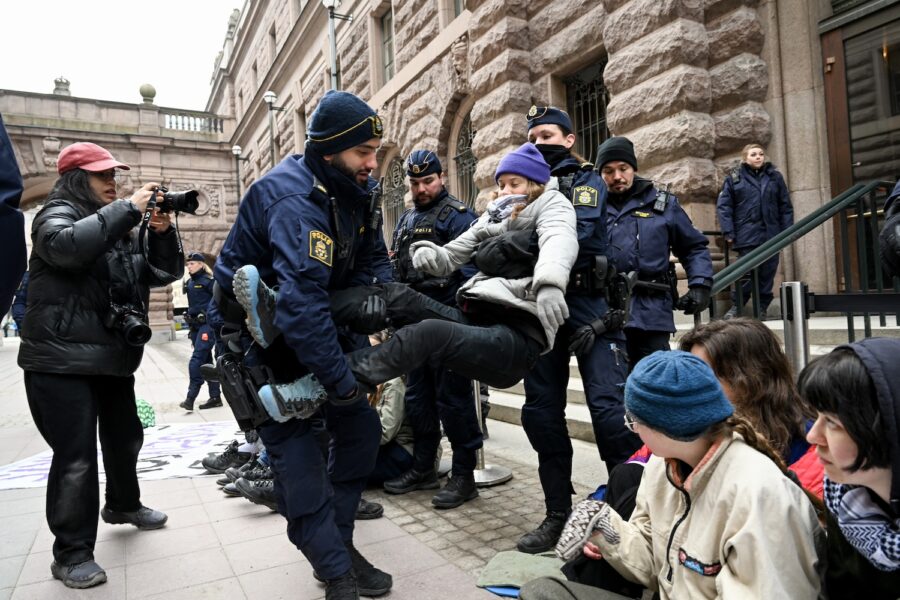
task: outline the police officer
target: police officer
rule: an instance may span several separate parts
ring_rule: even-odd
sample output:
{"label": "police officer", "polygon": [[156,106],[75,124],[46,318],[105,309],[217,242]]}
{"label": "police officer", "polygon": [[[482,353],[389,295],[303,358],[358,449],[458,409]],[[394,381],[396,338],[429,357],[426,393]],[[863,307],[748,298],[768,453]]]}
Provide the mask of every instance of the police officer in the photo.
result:
{"label": "police officer", "polygon": [[326,389],[331,400],[322,407],[332,442],[327,465],[317,444],[310,420],[265,421],[257,429],[268,451],[275,480],[279,511],[286,517],[288,537],[312,564],[316,577],[326,583],[326,600],[345,600],[388,593],[393,578],[370,564],[353,546],[353,521],[367,477],[374,467],[380,439],[380,420],[348,367],[344,352],[367,345],[366,337],[346,335],[335,326],[329,307],[329,292],[353,286],[391,280],[391,269],[381,231],[380,212],[372,209],[378,203],[372,192],[376,182],[369,175],[377,166],[376,156],[383,132],[382,120],[364,101],[351,93],[328,91],[309,120],[305,155],[291,155],[250,187],[241,203],[237,219],[224,245],[215,269],[217,287],[214,310],[231,323],[234,312],[233,273],[243,265],[254,264],[267,285],[279,287],[274,320],[283,333],[270,347],[251,346],[244,364],[261,363],[270,370],[275,381],[290,382],[311,371]]}
{"label": "police officer", "polygon": [[[436,508],[454,508],[478,496],[473,476],[476,460],[476,450],[482,446],[482,437],[478,427],[471,381],[443,367],[423,366],[408,373],[406,400],[406,410],[414,435],[413,467],[400,476],[384,482],[385,492],[402,494],[421,489],[435,489],[439,486],[435,466],[441,435],[441,423],[453,448],[452,470],[447,484],[431,500]],[[435,153],[429,150],[414,150],[407,159],[406,164],[414,206],[402,215],[395,230],[391,252],[395,279],[445,304],[455,306],[455,295],[461,283],[477,271],[470,266],[445,277],[437,277],[416,271],[412,264],[410,246],[417,241],[429,241],[442,246],[467,230],[477,215],[449,193],[444,186],[441,165]]]}
{"label": "police officer", "polygon": [[[532,106],[526,116],[528,137],[551,167],[551,174],[558,178],[560,189],[575,205],[579,251],[566,294],[570,315],[557,334],[552,350],[541,356],[524,381],[526,399],[522,411],[522,424],[532,446],[538,453],[539,475],[545,498],[546,517],[541,524],[518,541],[517,547],[521,552],[538,553],[554,548],[571,509],[571,496],[574,492],[571,480],[573,451],[565,419],[566,394],[569,376],[570,342],[576,331],[602,319],[608,310],[603,288],[597,281],[596,272],[597,259],[606,253],[608,241],[606,225],[606,186],[591,164],[571,151],[576,140],[569,115],[557,108]],[[636,437],[624,425],[623,389],[627,371],[623,336],[620,328],[594,335],[577,351],[576,355],[599,452],[609,470],[629,457],[640,444]]]}
{"label": "police officer", "polygon": [[[193,349],[189,364],[189,385],[186,398],[179,406],[191,412],[204,380],[200,372],[201,365],[212,363],[212,351],[216,342],[213,329],[207,322],[208,307],[213,296],[213,280],[211,271],[206,264],[204,254],[197,252],[188,253],[186,265],[190,277],[183,283],[183,291],[188,297],[188,308],[184,316],[185,321],[189,326],[189,336]],[[198,406],[200,410],[222,406],[219,383],[215,381],[208,382],[210,398],[206,402]]]}
{"label": "police officer", "polygon": [[[707,238],[695,227],[674,196],[656,187],[652,181],[636,176],[637,162],[632,142],[625,137],[611,137],[600,146],[597,158],[601,174],[609,189],[608,220],[610,235],[609,257],[621,272],[636,271],[640,279],[633,290],[629,318],[625,330],[629,363],[631,368],[642,358],[656,351],[669,349],[669,340],[674,330],[673,307],[691,314],[703,311],[709,304],[713,273]],[[675,303],[676,289],[674,266],[669,262],[670,252],[677,257],[687,272],[689,291]]]}

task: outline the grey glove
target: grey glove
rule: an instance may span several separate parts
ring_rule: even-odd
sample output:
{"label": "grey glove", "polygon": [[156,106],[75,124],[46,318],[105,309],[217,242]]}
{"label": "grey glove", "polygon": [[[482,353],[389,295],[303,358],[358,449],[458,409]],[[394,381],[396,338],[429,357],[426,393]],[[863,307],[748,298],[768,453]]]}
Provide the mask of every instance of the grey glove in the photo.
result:
{"label": "grey glove", "polygon": [[543,327],[555,331],[562,325],[569,316],[569,312],[563,291],[556,287],[551,285],[547,285],[542,287],[538,290],[536,300],[538,317]]}
{"label": "grey glove", "polygon": [[432,243],[428,242],[417,242],[412,245],[410,250],[413,266],[417,271],[423,272],[434,275],[440,274],[441,270],[439,266],[438,251],[438,247]]}

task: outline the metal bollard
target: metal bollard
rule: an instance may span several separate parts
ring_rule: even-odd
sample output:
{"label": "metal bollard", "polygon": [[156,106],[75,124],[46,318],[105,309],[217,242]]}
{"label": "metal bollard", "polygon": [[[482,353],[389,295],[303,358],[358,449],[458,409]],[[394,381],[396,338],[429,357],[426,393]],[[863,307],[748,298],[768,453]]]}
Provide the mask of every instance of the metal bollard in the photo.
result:
{"label": "metal bollard", "polygon": [[[513,475],[511,470],[505,467],[494,465],[486,465],[484,459],[484,452],[483,448],[479,448],[476,452],[476,468],[474,472],[475,483],[477,487],[489,487],[502,484],[512,479]],[[480,382],[473,379],[473,387],[475,402],[477,422],[480,431],[482,428],[482,420],[480,386]]]}
{"label": "metal bollard", "polygon": [[809,361],[808,315],[806,302],[807,292],[807,285],[801,282],[783,282],[780,291],[784,332],[784,340],[785,352],[794,370],[795,377],[804,368]]}

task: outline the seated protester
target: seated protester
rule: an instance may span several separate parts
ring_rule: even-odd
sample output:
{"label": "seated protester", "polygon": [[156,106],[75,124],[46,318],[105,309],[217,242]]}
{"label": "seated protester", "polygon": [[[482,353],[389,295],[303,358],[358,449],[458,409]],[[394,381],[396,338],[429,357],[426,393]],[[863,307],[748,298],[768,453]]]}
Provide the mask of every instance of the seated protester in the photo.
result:
{"label": "seated protester", "polygon": [[867,600],[894,599],[900,597],[900,370],[900,340],[872,338],[836,348],[830,353],[811,362],[800,374],[799,383],[800,394],[818,411],[818,417],[806,438],[814,444],[825,473],[824,486],[827,532],[827,566],[825,588],[831,598],[863,598]]}
{"label": "seated protester", "polygon": [[[331,313],[338,324],[372,322],[364,317],[378,305],[397,332],[385,343],[350,352],[346,357],[357,381],[373,387],[427,363],[444,365],[462,375],[500,388],[512,386],[523,378],[540,355],[551,348],[557,330],[569,315],[563,294],[578,250],[573,204],[557,191],[557,180],[550,176],[549,167],[532,144],[525,144],[501,159],[496,172],[500,195],[465,233],[443,246],[417,241],[412,248],[415,269],[437,275],[446,275],[468,263],[482,242],[509,233],[536,233],[538,257],[529,271],[534,275],[509,278],[480,271],[460,288],[456,297],[459,308],[446,306],[399,283],[355,287],[331,293]],[[247,312],[248,328],[257,343],[267,344],[279,334],[273,320],[275,292],[267,288],[251,264],[235,272],[234,285],[236,297]],[[305,415],[309,410],[285,411],[279,407],[275,396],[296,406],[315,406],[325,392],[310,374],[294,382],[262,386],[259,394],[269,413],[278,420]]]}
{"label": "seated protester", "polygon": [[[638,491],[635,511],[627,521],[605,503],[587,499],[576,507],[557,546],[557,554],[566,559],[582,551],[591,558],[606,560],[619,574],[656,592],[660,599],[766,598],[815,599],[820,595],[820,562],[815,542],[822,534],[813,506],[801,488],[784,476],[785,466],[776,452],[754,431],[746,419],[736,416],[711,368],[698,357],[678,350],[657,352],[639,362],[625,384],[626,421],[654,454],[648,463]],[[580,584],[552,579],[539,579],[522,587],[520,599],[537,600],[565,597],[581,599],[623,597]]]}

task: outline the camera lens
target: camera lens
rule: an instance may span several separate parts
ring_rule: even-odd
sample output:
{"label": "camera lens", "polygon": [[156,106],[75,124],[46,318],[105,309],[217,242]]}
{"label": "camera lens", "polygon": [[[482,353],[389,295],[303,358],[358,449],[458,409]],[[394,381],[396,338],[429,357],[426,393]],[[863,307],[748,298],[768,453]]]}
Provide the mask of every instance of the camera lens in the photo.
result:
{"label": "camera lens", "polygon": [[122,331],[128,344],[132,346],[142,346],[148,342],[152,336],[152,332],[149,326],[140,319],[133,315],[126,315],[122,321]]}

